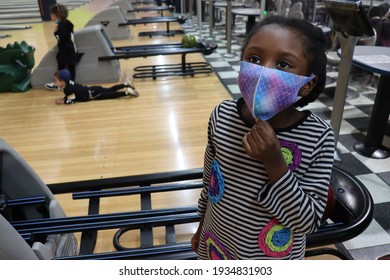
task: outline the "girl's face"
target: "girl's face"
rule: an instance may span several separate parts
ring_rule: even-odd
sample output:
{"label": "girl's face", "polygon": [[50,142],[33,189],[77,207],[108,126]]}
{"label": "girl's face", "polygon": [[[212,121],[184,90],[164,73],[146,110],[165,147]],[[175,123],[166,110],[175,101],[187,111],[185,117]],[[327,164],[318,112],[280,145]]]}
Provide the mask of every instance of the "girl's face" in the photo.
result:
{"label": "girl's face", "polygon": [[303,76],[307,75],[309,62],[303,53],[303,44],[300,36],[288,29],[285,29],[276,25],[272,25],[264,27],[251,38],[243,54],[243,60],[252,63],[260,65],[265,67],[272,68],[292,73]]}
{"label": "girl's face", "polygon": [[50,14],[51,20],[52,21],[56,21],[58,19],[56,15],[57,14],[52,13]]}

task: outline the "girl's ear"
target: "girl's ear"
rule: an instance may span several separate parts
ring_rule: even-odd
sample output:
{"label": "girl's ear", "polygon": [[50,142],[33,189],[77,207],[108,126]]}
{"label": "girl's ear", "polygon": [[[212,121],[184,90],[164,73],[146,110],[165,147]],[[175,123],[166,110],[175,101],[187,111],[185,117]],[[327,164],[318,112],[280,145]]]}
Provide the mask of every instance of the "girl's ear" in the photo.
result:
{"label": "girl's ear", "polygon": [[300,96],[304,97],[308,95],[309,95],[312,90],[316,85],[318,80],[318,77],[315,77],[307,83],[300,89],[299,94]]}

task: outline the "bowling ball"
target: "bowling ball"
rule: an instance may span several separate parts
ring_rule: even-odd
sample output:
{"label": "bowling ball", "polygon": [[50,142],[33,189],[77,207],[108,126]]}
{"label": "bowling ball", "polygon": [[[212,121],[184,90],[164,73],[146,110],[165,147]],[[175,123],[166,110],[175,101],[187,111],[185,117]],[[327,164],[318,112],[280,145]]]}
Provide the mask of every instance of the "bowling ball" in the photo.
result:
{"label": "bowling ball", "polygon": [[187,48],[191,48],[195,47],[197,41],[196,40],[195,36],[191,34],[187,34],[183,35],[182,39],[182,43],[183,47]]}

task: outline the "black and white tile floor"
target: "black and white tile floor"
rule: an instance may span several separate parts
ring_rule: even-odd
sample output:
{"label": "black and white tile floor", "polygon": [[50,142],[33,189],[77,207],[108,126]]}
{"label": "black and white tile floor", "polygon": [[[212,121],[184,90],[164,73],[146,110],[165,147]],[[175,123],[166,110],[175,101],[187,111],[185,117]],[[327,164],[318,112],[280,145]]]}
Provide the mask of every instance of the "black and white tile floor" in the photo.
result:
{"label": "black and white tile floor", "polygon": [[[374,212],[374,219],[366,231],[357,237],[342,244],[355,259],[372,260],[386,254],[390,254],[390,158],[380,160],[363,157],[353,150],[353,144],[365,138],[375,96],[375,87],[362,87],[362,79],[356,81],[351,80],[350,84],[359,92],[358,97],[346,100],[342,123],[337,147],[341,158],[336,164],[356,176],[369,190],[375,203]],[[227,50],[225,24],[217,22],[213,30],[213,36],[210,37],[208,22],[202,22],[201,32],[199,31],[196,17],[191,17],[183,26],[184,32],[193,34],[199,38],[215,41],[218,45],[217,50],[212,54],[205,57],[212,67],[232,97],[237,98],[240,94],[236,81],[239,68],[241,42],[245,33],[245,18],[237,18],[232,31],[232,38],[230,51]],[[330,122],[331,111],[334,99],[326,95],[321,95],[317,101],[306,107]],[[390,137],[386,135],[382,144],[390,148]],[[228,53],[230,58],[226,58]]]}

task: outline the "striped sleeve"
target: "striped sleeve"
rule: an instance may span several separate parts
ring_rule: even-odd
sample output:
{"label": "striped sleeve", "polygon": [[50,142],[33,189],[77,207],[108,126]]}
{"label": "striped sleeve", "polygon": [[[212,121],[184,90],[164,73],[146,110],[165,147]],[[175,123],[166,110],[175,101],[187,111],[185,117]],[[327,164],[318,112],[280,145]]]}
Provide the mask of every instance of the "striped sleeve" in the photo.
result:
{"label": "striped sleeve", "polygon": [[203,182],[204,186],[201,192],[200,197],[198,203],[198,215],[199,213],[202,217],[206,211],[207,206],[208,194],[208,187],[210,179],[210,171],[211,163],[215,155],[215,148],[213,147],[212,140],[215,129],[216,122],[218,111],[218,105],[211,113],[208,124],[208,137],[207,144],[204,156],[204,161]]}
{"label": "striped sleeve", "polygon": [[324,210],[326,205],[334,154],[334,137],[333,132],[329,126],[315,118],[315,122],[308,121],[305,132],[301,132],[302,142],[300,145],[302,150],[306,147],[313,147],[310,154],[310,158],[306,156],[309,153],[302,153],[302,163],[304,172],[298,172],[295,174],[289,171],[273,185],[267,185],[263,192],[259,192],[259,202],[282,223],[296,232],[304,234],[308,234],[317,230],[320,225]]}

